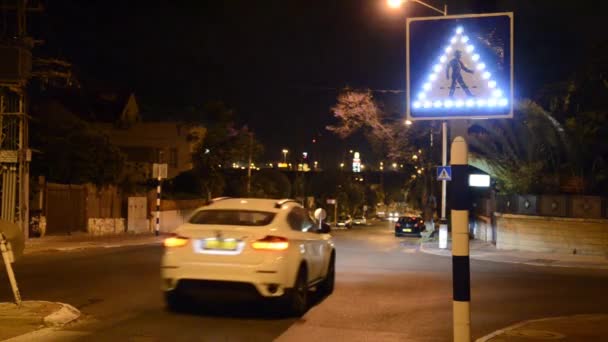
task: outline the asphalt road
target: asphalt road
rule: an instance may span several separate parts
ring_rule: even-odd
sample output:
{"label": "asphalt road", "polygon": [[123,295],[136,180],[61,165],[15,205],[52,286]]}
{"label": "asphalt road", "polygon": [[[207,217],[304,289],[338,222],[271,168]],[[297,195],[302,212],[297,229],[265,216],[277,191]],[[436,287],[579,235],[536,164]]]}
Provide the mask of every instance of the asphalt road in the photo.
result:
{"label": "asphalt road", "polygon": [[[337,283],[334,295],[318,301],[305,317],[299,320],[275,317],[262,302],[243,305],[233,304],[217,309],[202,308],[186,314],[166,312],[159,289],[159,266],[161,247],[145,246],[65,252],[55,252],[27,255],[14,266],[24,299],[58,301],[72,304],[84,314],[81,320],[64,328],[56,340],[68,341],[269,341],[277,339],[285,341],[324,340],[331,336],[333,340],[371,340],[375,339],[413,341],[451,341],[452,300],[451,259],[422,253],[418,249],[415,238],[394,238],[387,222],[365,227],[356,227],[352,230],[334,232],[337,248]],[[541,267],[472,260],[471,264],[472,282],[472,331],[474,339],[522,320],[545,317],[608,312],[608,271]],[[5,273],[0,271],[0,301],[11,301],[11,295]]]}

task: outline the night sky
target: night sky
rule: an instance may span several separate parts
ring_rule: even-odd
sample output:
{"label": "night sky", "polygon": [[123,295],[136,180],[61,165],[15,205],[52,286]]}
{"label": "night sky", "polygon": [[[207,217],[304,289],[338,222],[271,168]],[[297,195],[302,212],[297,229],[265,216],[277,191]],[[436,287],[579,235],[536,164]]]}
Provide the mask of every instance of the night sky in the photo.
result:
{"label": "night sky", "polygon": [[[280,159],[282,147],[316,154],[322,164],[340,157],[332,153],[323,153],[323,159],[318,151],[337,151],[361,145],[360,137],[343,142],[324,129],[333,120],[329,108],[334,104],[338,89],[346,86],[384,90],[403,90],[405,86],[405,16],[429,16],[435,13],[413,2],[396,11],[387,9],[385,0],[312,0],[116,1],[48,0],[46,12],[38,19],[40,27],[39,36],[47,42],[39,53],[64,58],[74,63],[83,83],[102,84],[120,89],[130,89],[136,93],[145,118],[177,119],[188,107],[199,108],[207,100],[221,100],[235,109],[242,122],[251,126],[266,147],[268,158]],[[515,11],[515,61],[516,97],[533,97],[544,83],[567,79],[584,60],[586,49],[608,38],[605,27],[608,5],[599,1],[541,0],[494,1],[488,0],[448,0],[450,14]],[[403,114],[404,93],[376,93],[397,114]],[[319,143],[313,148],[311,142],[316,135]],[[427,1],[441,8],[443,2]]]}

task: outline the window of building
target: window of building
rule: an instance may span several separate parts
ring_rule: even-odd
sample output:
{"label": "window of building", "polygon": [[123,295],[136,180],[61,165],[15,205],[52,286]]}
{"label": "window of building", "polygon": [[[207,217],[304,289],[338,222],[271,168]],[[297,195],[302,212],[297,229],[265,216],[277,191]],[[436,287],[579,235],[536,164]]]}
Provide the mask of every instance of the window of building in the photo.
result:
{"label": "window of building", "polygon": [[169,166],[173,168],[177,168],[178,166],[178,157],[177,148],[171,148],[170,151],[169,162]]}

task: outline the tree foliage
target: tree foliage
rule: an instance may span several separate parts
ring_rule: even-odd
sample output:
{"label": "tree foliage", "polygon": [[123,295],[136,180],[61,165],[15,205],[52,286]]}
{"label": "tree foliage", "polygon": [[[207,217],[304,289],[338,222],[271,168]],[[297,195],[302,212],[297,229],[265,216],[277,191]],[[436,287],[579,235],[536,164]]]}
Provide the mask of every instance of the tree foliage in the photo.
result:
{"label": "tree foliage", "polygon": [[339,122],[337,125],[329,126],[326,128],[339,136],[345,138],[359,131],[363,132],[372,145],[378,146],[381,150],[385,151],[385,157],[394,160],[401,159],[410,155],[416,149],[411,140],[415,140],[415,135],[412,131],[404,129],[403,121],[392,117],[384,111],[374,98],[371,90],[354,90],[346,87],[338,96],[337,103],[330,109]]}
{"label": "tree foliage", "polygon": [[544,107],[551,111],[564,127],[570,142],[568,146],[569,157],[567,165],[567,173],[585,181],[586,188],[580,189],[588,193],[604,194],[608,193],[608,141],[606,137],[608,133],[608,40],[592,48],[586,55],[586,60],[567,81],[548,85],[540,92],[539,101]]}
{"label": "tree foliage", "polygon": [[202,194],[209,198],[222,195],[225,187],[225,180],[222,168],[230,167],[233,162],[238,161],[247,163],[251,152],[252,162],[262,153],[263,147],[255,138],[252,132],[245,126],[237,128],[234,119],[234,112],[226,107],[221,103],[214,102],[207,105],[202,117],[207,126],[207,133],[193,154],[193,160],[196,173],[199,176]]}
{"label": "tree foliage", "polygon": [[261,198],[286,198],[290,197],[291,191],[291,184],[288,177],[283,173],[277,170],[271,169],[264,169],[259,171],[256,171],[252,177],[251,186],[251,192],[250,196]]}
{"label": "tree foliage", "polygon": [[558,190],[558,178],[552,177],[559,174],[564,162],[567,158],[566,148],[568,143],[563,127],[547,112],[537,104],[529,100],[523,100],[516,105],[514,119],[484,120],[476,121],[469,133],[469,143],[471,151],[484,160],[486,164],[490,166],[492,175],[496,178],[501,188],[508,193],[540,193]]}
{"label": "tree foliage", "polygon": [[119,149],[110,143],[106,136],[96,131],[86,122],[76,116],[58,102],[50,101],[33,110],[36,117],[30,126],[31,134],[31,146],[41,153],[36,155],[32,162],[32,173],[46,176],[48,180],[52,182],[78,184],[91,182],[97,185],[115,184],[119,182],[122,176],[125,159]]}
{"label": "tree foliage", "polygon": [[391,187],[385,187],[388,191],[385,197],[387,202],[403,200],[405,188],[409,189],[412,197],[424,198],[425,194],[433,191],[431,182],[433,162],[439,161],[440,143],[435,143],[432,147],[430,143],[431,139],[438,142],[440,130],[437,123],[430,122],[417,122],[410,126],[406,126],[402,118],[387,113],[374,97],[370,90],[355,90],[346,88],[338,95],[337,102],[330,110],[339,121],[337,125],[330,126],[326,128],[343,138],[362,131],[375,149],[384,153],[382,157],[388,160],[387,168],[394,162],[398,164],[400,170],[415,175],[409,182]]}

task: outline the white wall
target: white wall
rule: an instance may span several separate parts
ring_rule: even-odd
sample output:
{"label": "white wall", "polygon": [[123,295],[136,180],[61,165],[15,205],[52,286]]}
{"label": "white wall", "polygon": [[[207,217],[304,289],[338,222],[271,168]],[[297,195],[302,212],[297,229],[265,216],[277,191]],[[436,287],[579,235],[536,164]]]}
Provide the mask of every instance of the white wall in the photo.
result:
{"label": "white wall", "polygon": [[[160,211],[160,232],[167,233],[172,233],[180,225],[186,223],[195,209],[183,209],[179,210]],[[156,223],[156,212],[152,212],[152,217],[150,220],[150,231],[154,231]]]}

